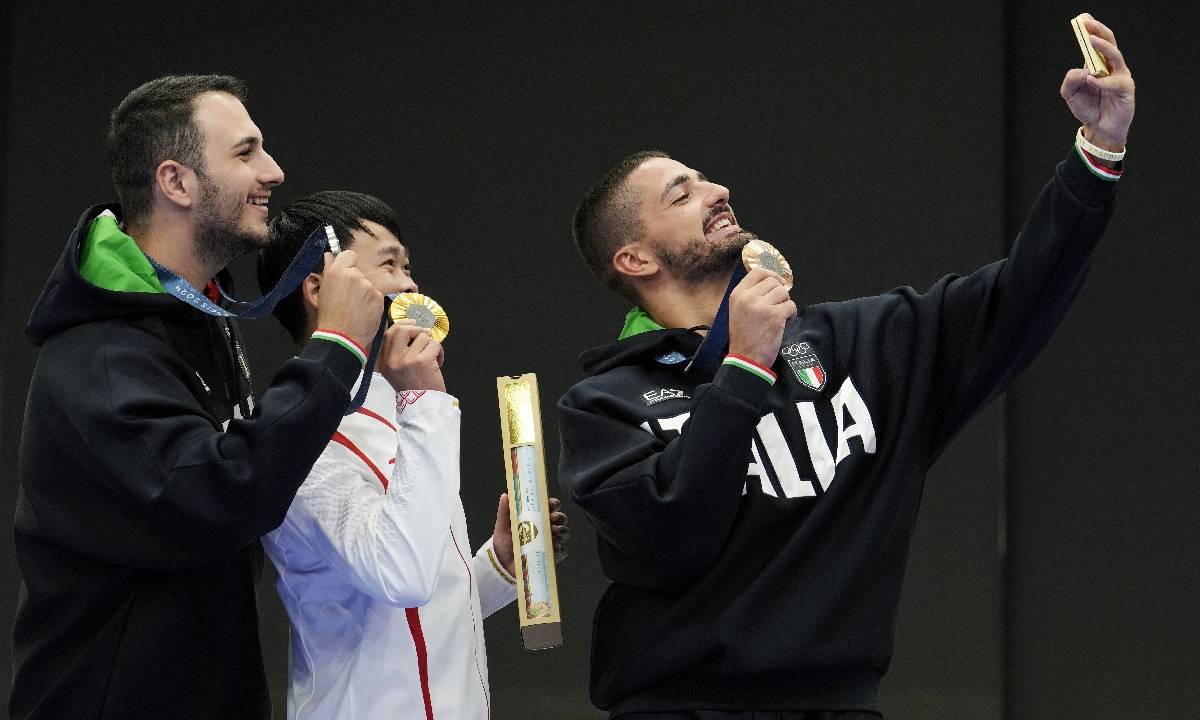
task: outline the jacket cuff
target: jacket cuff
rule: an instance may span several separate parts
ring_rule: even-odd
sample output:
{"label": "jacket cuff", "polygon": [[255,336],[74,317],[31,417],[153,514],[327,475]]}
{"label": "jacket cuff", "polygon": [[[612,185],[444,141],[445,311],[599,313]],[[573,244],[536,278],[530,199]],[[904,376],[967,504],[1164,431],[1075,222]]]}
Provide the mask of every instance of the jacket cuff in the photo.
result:
{"label": "jacket cuff", "polygon": [[1076,150],[1073,148],[1069,156],[1057,166],[1057,175],[1076,198],[1086,205],[1093,207],[1101,207],[1115,199],[1117,182],[1113,180],[1100,178],[1092,172]]}
{"label": "jacket cuff", "polygon": [[458,399],[453,396],[443,392],[434,390],[405,390],[395,392],[395,403],[396,411],[395,420],[398,425],[418,423],[419,419],[430,413],[440,413],[446,417],[454,416],[460,413]]}
{"label": "jacket cuff", "polygon": [[765,405],[773,383],[756,373],[752,372],[737,365],[723,363],[718,370],[713,381],[713,385],[717,386],[727,393],[745,402],[761,412]]}
{"label": "jacket cuff", "polygon": [[516,578],[508,573],[503,567],[495,553],[494,549],[493,538],[489,537],[487,541],[479,550],[477,554],[486,557],[495,574],[504,580],[507,584],[516,586]]}
{"label": "jacket cuff", "polygon": [[348,395],[354,386],[363,370],[363,365],[357,355],[339,343],[323,341],[309,341],[300,355],[301,359],[315,361],[325,366],[344,386]]}

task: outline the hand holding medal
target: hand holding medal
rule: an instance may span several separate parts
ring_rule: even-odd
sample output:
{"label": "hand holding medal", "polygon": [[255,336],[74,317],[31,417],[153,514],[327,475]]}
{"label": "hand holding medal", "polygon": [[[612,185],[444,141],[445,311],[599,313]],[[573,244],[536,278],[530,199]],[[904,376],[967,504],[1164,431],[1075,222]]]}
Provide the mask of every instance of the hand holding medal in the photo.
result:
{"label": "hand holding medal", "polygon": [[[418,327],[430,330],[430,337],[439,343],[447,336],[449,327],[448,316],[437,302],[420,293],[403,293],[386,297],[386,312],[380,323],[365,364],[363,378],[345,413],[352,413],[362,406],[369,389],[371,376],[375,370],[376,362],[389,323],[394,324],[404,320],[412,320]],[[313,232],[308,241],[313,242],[319,238],[323,246],[336,257],[341,254],[342,248],[333,226],[326,224]]]}
{"label": "hand holding medal", "polygon": [[709,365],[721,356],[729,339],[729,299],[732,292],[751,270],[760,267],[780,275],[786,289],[790,291],[793,285],[794,277],[790,265],[778,250],[764,241],[755,238],[743,247],[740,261],[735,267],[716,316],[705,338],[693,359],[684,370],[690,370],[693,365]]}
{"label": "hand holding medal", "polygon": [[[410,292],[387,296],[388,304],[387,314],[393,324],[405,319],[413,320],[418,327],[431,330],[432,339],[441,343],[448,334],[449,327],[448,316],[440,305],[435,300],[419,293]],[[326,224],[323,229],[329,251],[336,256],[340,254],[341,247],[333,227]]]}

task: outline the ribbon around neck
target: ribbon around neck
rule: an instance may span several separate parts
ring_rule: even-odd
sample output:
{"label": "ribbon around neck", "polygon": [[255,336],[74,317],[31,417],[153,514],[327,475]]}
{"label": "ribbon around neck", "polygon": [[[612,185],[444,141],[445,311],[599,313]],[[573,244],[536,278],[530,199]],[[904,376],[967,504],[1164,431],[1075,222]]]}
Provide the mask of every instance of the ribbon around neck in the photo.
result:
{"label": "ribbon around neck", "polygon": [[736,262],[732,275],[717,313],[711,326],[706,336],[690,362],[685,368],[685,373],[695,365],[706,366],[711,364],[721,356],[729,340],[729,302],[731,293],[740,281],[747,275],[747,271],[740,257]]}
{"label": "ribbon around neck", "polygon": [[[154,269],[159,280],[167,292],[210,316],[244,319],[259,319],[271,313],[278,301],[292,293],[314,269],[329,245],[326,226],[322,225],[310,234],[277,283],[269,292],[254,301],[247,303],[231,299],[218,284],[221,295],[231,302],[248,307],[240,313],[231,312],[213,302],[183,278],[147,255],[149,261]],[[353,414],[364,404],[369,388],[376,360],[388,322],[385,303],[385,311],[372,344],[359,388],[343,415]]]}
{"label": "ribbon around neck", "polygon": [[270,292],[250,303],[234,302],[248,307],[240,313],[232,312],[221,307],[207,298],[203,293],[192,286],[189,282],[147,255],[149,261],[153,267],[160,282],[167,292],[209,315],[220,317],[230,317],[242,319],[258,319],[270,314],[279,300],[293,292],[316,266],[325,251],[327,244],[324,228],[319,226],[306,240],[301,249],[293,259],[276,285]]}

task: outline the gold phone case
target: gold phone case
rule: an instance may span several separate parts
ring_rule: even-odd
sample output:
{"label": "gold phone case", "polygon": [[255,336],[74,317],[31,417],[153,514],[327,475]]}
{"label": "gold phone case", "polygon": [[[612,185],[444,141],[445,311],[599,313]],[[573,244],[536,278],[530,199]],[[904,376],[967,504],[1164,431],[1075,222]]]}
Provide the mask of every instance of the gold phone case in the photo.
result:
{"label": "gold phone case", "polygon": [[1070,22],[1084,57],[1086,68],[1093,77],[1105,77],[1111,74],[1111,68],[1105,56],[1093,47],[1090,41],[1090,34],[1084,24],[1084,15],[1076,17]]}

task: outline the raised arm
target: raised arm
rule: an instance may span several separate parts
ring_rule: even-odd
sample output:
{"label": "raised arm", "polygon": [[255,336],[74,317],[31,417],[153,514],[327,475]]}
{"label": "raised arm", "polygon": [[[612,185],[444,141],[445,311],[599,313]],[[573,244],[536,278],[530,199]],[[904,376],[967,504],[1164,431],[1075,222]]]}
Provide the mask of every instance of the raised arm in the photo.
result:
{"label": "raised arm", "polygon": [[[1116,183],[1122,171],[1122,163],[1095,156],[1079,142],[1038,197],[1008,257],[964,278],[947,278],[914,302],[920,327],[922,312],[938,330],[934,383],[936,396],[931,424],[931,455],[936,457],[958,430],[977,412],[1012,383],[1048,341],[1082,287],[1097,247],[1115,208]],[[1094,35],[1091,42],[1109,58],[1113,74],[1099,79],[1078,68],[1067,72],[1060,92],[1074,114],[1083,124],[1082,137],[1107,152],[1123,152],[1134,110],[1134,84],[1111,31],[1089,17],[1085,24]]]}

